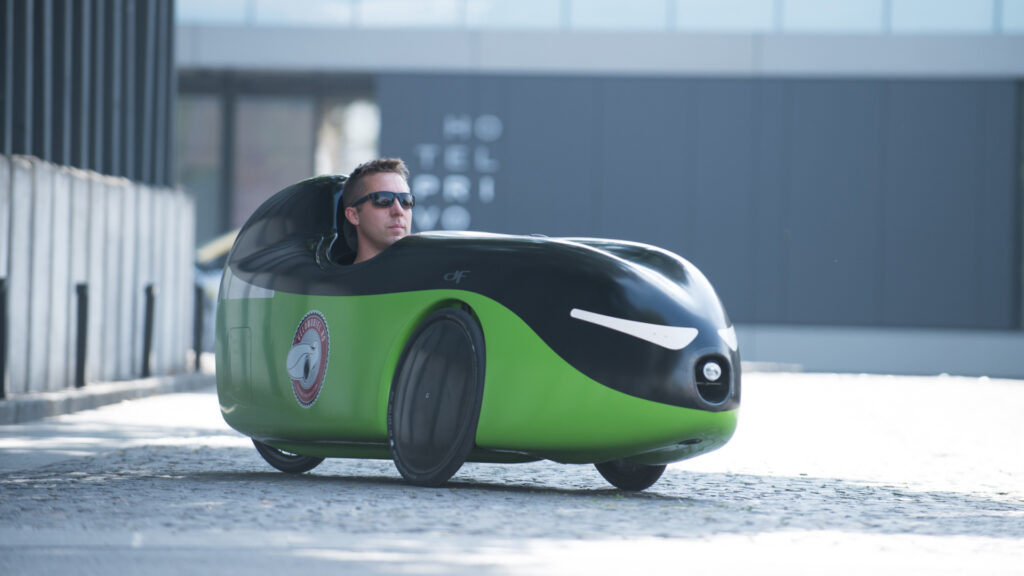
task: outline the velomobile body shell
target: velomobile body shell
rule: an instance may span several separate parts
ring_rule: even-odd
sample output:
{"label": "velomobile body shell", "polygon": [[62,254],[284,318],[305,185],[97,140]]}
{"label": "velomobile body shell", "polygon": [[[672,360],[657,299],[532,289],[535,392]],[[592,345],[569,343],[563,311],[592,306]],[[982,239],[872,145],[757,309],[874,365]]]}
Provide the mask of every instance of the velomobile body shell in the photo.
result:
{"label": "velomobile body shell", "polygon": [[[669,252],[641,244],[593,239],[561,239],[469,233],[425,233],[404,238],[373,259],[357,265],[344,265],[335,226],[338,183],[321,177],[286,189],[263,205],[240,232],[226,266],[219,297],[216,346],[218,391],[223,417],[235,429],[273,447],[307,456],[390,458],[388,426],[389,395],[402,353],[415,329],[433,312],[449,306],[469,311],[482,330],[485,354],[483,391],[471,460],[515,462],[543,458],[572,463],[601,462],[618,459],[654,465],[685,459],[723,446],[736,428],[740,391],[740,363],[733,329],[709,282],[688,262]],[[293,365],[300,333],[311,314],[318,317],[319,343],[312,369],[321,375],[311,396]],[[721,377],[711,382],[701,374],[708,361],[721,368]]]}

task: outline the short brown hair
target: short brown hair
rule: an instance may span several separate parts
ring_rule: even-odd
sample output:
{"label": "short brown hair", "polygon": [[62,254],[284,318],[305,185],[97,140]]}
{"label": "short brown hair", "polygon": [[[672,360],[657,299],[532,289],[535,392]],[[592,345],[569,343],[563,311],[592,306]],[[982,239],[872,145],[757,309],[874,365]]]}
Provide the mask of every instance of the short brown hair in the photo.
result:
{"label": "short brown hair", "polygon": [[399,175],[408,182],[409,171],[403,161],[398,158],[379,158],[361,164],[355,168],[349,176],[345,184],[342,199],[343,206],[347,207],[360,198],[363,194],[359,188],[363,179],[366,175],[380,173],[394,173]]}

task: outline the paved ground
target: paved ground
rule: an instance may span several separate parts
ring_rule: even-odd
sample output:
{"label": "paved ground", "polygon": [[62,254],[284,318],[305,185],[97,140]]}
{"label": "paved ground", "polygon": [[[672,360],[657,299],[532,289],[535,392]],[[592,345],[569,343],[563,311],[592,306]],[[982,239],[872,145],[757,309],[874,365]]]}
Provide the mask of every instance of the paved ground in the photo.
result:
{"label": "paved ground", "polygon": [[223,425],[213,391],[161,396],[0,429],[0,575],[67,574],[293,573],[436,574],[613,574],[655,572],[706,574],[1024,574],[1024,382],[975,379],[756,373],[746,375],[740,428],[732,442],[718,452],[672,466],[653,488],[636,496],[615,491],[590,467],[542,463],[519,465],[466,465],[444,489],[423,489],[405,485],[390,462],[330,460],[309,475],[295,477],[275,472],[262,462],[247,440]]}

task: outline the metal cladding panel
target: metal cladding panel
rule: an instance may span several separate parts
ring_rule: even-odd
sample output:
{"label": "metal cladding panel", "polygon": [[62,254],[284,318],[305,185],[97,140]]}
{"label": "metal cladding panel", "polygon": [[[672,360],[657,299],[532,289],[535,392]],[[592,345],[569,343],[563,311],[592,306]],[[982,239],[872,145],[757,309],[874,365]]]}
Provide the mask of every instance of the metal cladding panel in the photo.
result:
{"label": "metal cladding panel", "polygon": [[29,349],[31,278],[31,224],[33,196],[33,165],[27,157],[15,156],[11,158],[11,204],[8,300],[8,342],[7,347],[8,385],[7,393],[11,396],[29,391]]}
{"label": "metal cladding panel", "polygon": [[[1013,110],[1012,86],[1001,83],[978,83],[937,82],[931,83],[896,83],[887,88],[891,112],[900,114],[886,121],[886,181],[885,207],[879,232],[885,236],[887,249],[882,259],[882,272],[886,276],[884,314],[892,323],[963,328],[1011,328],[1014,324],[1011,288],[1019,277],[1019,252],[1014,249],[1014,229],[1020,225],[1012,192],[1014,185],[1005,154],[992,154],[992,147],[1012,149],[1012,133],[998,124],[1007,120],[985,112],[994,97],[1005,96],[1001,105]],[[1001,255],[999,264],[993,266],[992,257]]]}
{"label": "metal cladding panel", "polygon": [[184,352],[189,347],[186,338],[192,317],[191,296],[193,292],[191,271],[194,261],[191,248],[194,244],[193,237],[193,226],[190,218],[184,215],[188,208],[188,198],[184,193],[166,188],[164,192],[168,197],[174,218],[170,233],[172,239],[168,249],[167,257],[170,267],[168,276],[166,300],[164,305],[168,311],[169,324],[166,328],[168,334],[166,354],[166,370],[180,370],[185,365]]}
{"label": "metal cladding panel", "polygon": [[1016,198],[1018,91],[1013,82],[861,79],[759,79],[550,77],[386,74],[377,82],[382,114],[381,151],[408,160],[418,200],[415,229],[468,229],[494,232],[609,237],[652,243],[682,255],[706,271],[735,321],[744,323],[1008,329],[1020,327],[1020,208]]}
{"label": "metal cladding panel", "polygon": [[136,338],[133,343],[132,353],[134,373],[141,374],[144,344],[145,316],[145,287],[153,282],[154,272],[154,239],[153,230],[155,225],[153,209],[154,205],[154,192],[150,186],[140,184],[136,186],[137,203],[136,208],[138,231],[138,247],[135,253],[136,262],[135,289],[136,298],[134,309]]}
{"label": "metal cladding panel", "polygon": [[53,352],[51,335],[49,334],[53,286],[52,281],[52,255],[53,245],[52,232],[54,201],[54,165],[34,159],[32,167],[33,204],[32,208],[30,237],[30,288],[29,307],[30,321],[27,334],[29,339],[29,367],[27,385],[31,392],[47,391],[48,373]]}
{"label": "metal cladding panel", "polygon": [[68,313],[65,322],[68,338],[69,378],[68,382],[70,387],[76,366],[78,307],[79,303],[76,290],[78,284],[87,282],[88,277],[89,237],[89,222],[90,178],[88,173],[73,168],[70,172],[70,210],[69,241],[70,271],[69,275],[71,291],[68,295]]}
{"label": "metal cladding panel", "polygon": [[71,200],[70,175],[68,169],[55,167],[53,175],[53,209],[51,230],[52,248],[49,257],[51,264],[50,318],[48,331],[50,354],[48,360],[47,390],[59,390],[71,385],[71,374],[69,364],[73,356],[68,347],[69,338],[66,329],[66,321],[68,314],[69,297],[74,291],[70,278],[70,220]]}
{"label": "metal cladding panel", "polygon": [[96,296],[104,299],[104,315],[98,320],[103,322],[103,363],[101,373],[105,381],[113,381],[119,378],[120,357],[126,352],[120,348],[119,334],[122,328],[120,320],[121,300],[128,295],[123,293],[121,247],[125,239],[123,226],[124,198],[126,191],[125,184],[121,179],[107,178],[106,192],[108,196],[107,211],[107,224],[104,231],[104,291]]}
{"label": "metal cladding panel", "polygon": [[174,278],[177,274],[176,263],[173,257],[176,230],[174,220],[171,216],[174,208],[173,198],[168,194],[161,193],[157,195],[157,215],[168,215],[157,218],[159,222],[155,232],[160,239],[158,242],[160,253],[155,284],[156,290],[156,298],[154,314],[154,330],[152,367],[153,373],[163,373],[170,368],[174,351],[173,342],[175,316],[186,312],[177,310],[171,305],[174,296],[173,287]]}
{"label": "metal cladding panel", "polygon": [[693,128],[689,133],[700,135],[695,139],[686,139],[694,149],[692,184],[684,192],[686,205],[674,214],[668,213],[662,217],[678,218],[680,214],[688,213],[691,242],[677,247],[687,252],[696,264],[718,289],[719,296],[732,308],[734,304],[750,310],[756,286],[750,279],[754,261],[752,236],[759,218],[752,198],[757,192],[758,186],[753,174],[755,110],[755,91],[738,89],[738,80],[707,80],[694,85],[695,105],[688,112]]}
{"label": "metal cladding panel", "polygon": [[[696,94],[675,82],[649,79],[630,83],[610,82],[606,88],[606,105],[609,110],[634,110],[630,113],[603,114],[601,120],[605,137],[600,165],[595,167],[601,176],[599,186],[605,191],[604,208],[598,221],[601,233],[590,230],[587,234],[623,238],[629,238],[661,246],[672,244],[690,247],[697,241],[693,227],[697,216],[688,207],[687,190],[692,190],[696,182],[695,164],[698,147],[694,141],[678,139],[678,135],[693,129],[693,117],[685,112],[692,109]],[[656,123],[637,122],[641,110],[661,120]],[[673,177],[666,179],[662,169],[650,168],[673,166]],[[672,142],[667,146],[652,146],[652,142]]]}
{"label": "metal cladding panel", "polygon": [[[530,85],[512,85],[505,93],[502,121],[505,156],[500,158],[502,175],[516,174],[526,179],[521,186],[497,186],[492,211],[502,211],[507,232],[570,235],[587,235],[594,227],[595,216],[607,194],[600,188],[600,175],[590,168],[598,166],[600,149],[594,145],[603,140],[600,128],[601,111],[598,93],[592,81],[577,79],[562,80],[543,78]],[[557,119],[534,112],[544,108],[558,112]],[[528,195],[519,188],[530,188]]]}
{"label": "metal cladding panel", "polygon": [[[788,147],[782,144],[789,136],[789,128],[793,115],[787,81],[774,80],[761,82],[756,89],[756,109],[752,128],[754,145],[751,162],[754,171],[749,200],[755,215],[755,224],[751,226],[750,236],[747,240],[753,261],[747,281],[752,285],[753,293],[750,307],[747,311],[731,306],[733,318],[742,317],[749,323],[778,323],[789,317],[790,305],[789,299],[790,279],[783,271],[789,268],[791,231],[784,223],[789,212],[787,166],[790,155]],[[772,114],[762,113],[766,109],[774,110]]]}
{"label": "metal cladding panel", "polygon": [[171,352],[172,370],[176,371],[185,370],[186,360],[183,352],[193,347],[192,313],[195,309],[195,250],[195,206],[193,198],[181,189],[174,191],[176,202],[176,214],[181,218],[177,235],[178,244],[176,259],[178,273],[175,277],[175,289],[177,294],[176,317],[177,342],[175,347]]}
{"label": "metal cladding panel", "polygon": [[882,177],[883,156],[877,145],[882,142],[882,90],[876,85],[864,83],[793,82],[788,85],[790,119],[786,136],[777,140],[789,146],[787,178],[784,191],[788,208],[782,222],[787,233],[788,253],[787,266],[779,271],[789,280],[786,292],[788,320],[798,323],[878,324],[883,320],[880,313],[881,261],[884,237],[875,233],[884,214],[882,200]]}
{"label": "metal cladding panel", "polygon": [[139,374],[135,369],[137,363],[133,354],[134,342],[142,338],[142,333],[137,328],[135,317],[135,302],[143,297],[137,286],[136,260],[135,255],[140,245],[138,241],[137,198],[139,194],[135,185],[125,181],[122,199],[122,211],[119,226],[123,235],[118,259],[120,263],[120,274],[118,279],[120,286],[120,298],[118,302],[117,345],[119,352],[117,370],[117,377],[121,380],[133,378]]}
{"label": "metal cladding panel", "polygon": [[[153,201],[154,220],[153,233],[155,252],[159,257],[153,264],[153,282],[155,297],[153,316],[154,326],[166,326],[168,318],[162,305],[167,277],[168,260],[166,256],[168,250],[169,236],[168,218],[163,215],[168,214],[169,207],[164,194],[154,194]],[[158,330],[154,327],[152,347],[149,360],[151,369],[154,373],[159,373],[164,368],[162,352],[167,335],[166,330]]]}
{"label": "metal cladding panel", "polygon": [[89,295],[88,306],[86,381],[96,381],[101,379],[102,375],[101,367],[105,364],[103,353],[104,326],[106,309],[104,296],[107,285],[104,272],[105,250],[105,230],[107,223],[107,207],[108,203],[107,178],[91,173],[90,180],[88,227],[88,255],[87,278]]}

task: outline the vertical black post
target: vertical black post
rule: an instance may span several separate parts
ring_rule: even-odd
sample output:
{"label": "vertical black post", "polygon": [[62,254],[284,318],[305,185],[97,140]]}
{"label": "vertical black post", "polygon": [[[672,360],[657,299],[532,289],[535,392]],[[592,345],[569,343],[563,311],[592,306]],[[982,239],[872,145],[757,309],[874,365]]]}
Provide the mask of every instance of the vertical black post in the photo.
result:
{"label": "vertical black post", "polygon": [[195,284],[194,289],[195,295],[194,302],[193,347],[195,352],[194,367],[197,373],[200,369],[201,364],[200,361],[203,348],[203,328],[205,301],[203,288],[198,284]]}
{"label": "vertical black post", "polygon": [[151,376],[150,363],[150,358],[152,349],[155,300],[155,288],[153,284],[148,284],[145,289],[145,309],[144,332],[142,367],[142,377],[145,378]]}
{"label": "vertical black post", "polygon": [[88,322],[88,284],[79,282],[76,286],[77,308],[76,343],[75,384],[75,388],[81,388],[85,386],[85,369],[87,352]]}
{"label": "vertical black post", "polygon": [[6,278],[0,278],[0,399],[5,398],[6,382],[6,352],[8,340],[7,335],[7,295]]}

